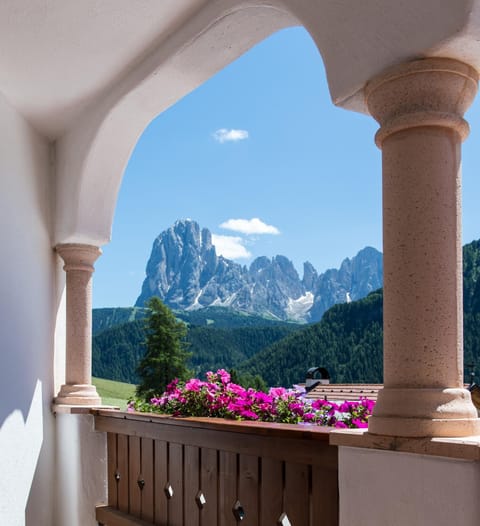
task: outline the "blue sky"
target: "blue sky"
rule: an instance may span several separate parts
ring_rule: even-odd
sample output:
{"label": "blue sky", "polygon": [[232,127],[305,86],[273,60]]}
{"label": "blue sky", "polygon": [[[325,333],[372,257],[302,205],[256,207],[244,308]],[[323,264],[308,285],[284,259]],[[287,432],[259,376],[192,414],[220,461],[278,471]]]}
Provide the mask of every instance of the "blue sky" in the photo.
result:
{"label": "blue sky", "polygon": [[[239,263],[248,264],[257,256],[283,254],[291,259],[302,276],[303,261],[310,261],[319,272],[338,266],[345,257],[351,257],[367,245],[382,250],[381,203],[381,154],[374,144],[374,135],[378,127],[373,118],[336,108],[331,102],[322,60],[313,42],[304,29],[297,28],[281,31],[258,45],[151,122],[136,146],[125,172],[116,210],[111,243],[103,248],[104,254],[97,262],[94,280],[94,307],[133,305],[140,291],[154,238],[178,219],[192,218],[216,236],[218,247],[227,256],[237,255]],[[478,203],[480,184],[477,167],[480,154],[480,103],[478,99],[467,115],[472,131],[463,149],[463,242],[480,238]]]}

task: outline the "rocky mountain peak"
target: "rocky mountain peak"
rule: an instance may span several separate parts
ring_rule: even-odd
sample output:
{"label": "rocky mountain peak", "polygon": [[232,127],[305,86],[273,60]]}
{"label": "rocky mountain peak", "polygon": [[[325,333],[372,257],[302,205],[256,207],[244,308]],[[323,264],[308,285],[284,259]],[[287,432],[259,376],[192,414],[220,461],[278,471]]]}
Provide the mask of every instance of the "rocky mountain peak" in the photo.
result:
{"label": "rocky mountain peak", "polygon": [[366,247],[353,258],[344,260],[339,269],[331,269],[319,275],[311,263],[305,262],[302,281],[291,260],[281,254],[271,258],[263,256],[256,258],[248,268],[216,254],[210,231],[191,219],[177,220],[174,225],[161,233],[154,241],[141,293],[135,306],[143,306],[150,297],[157,295],[172,308],[190,310],[210,306],[222,306],[283,319],[295,319],[299,321],[317,321],[326,309],[335,303],[343,302],[349,299],[360,299],[382,284],[382,255],[372,247]]}
{"label": "rocky mountain peak", "polygon": [[303,266],[303,278],[302,282],[304,287],[307,291],[312,291],[315,289],[318,279],[318,274],[316,270],[311,263],[307,261]]}

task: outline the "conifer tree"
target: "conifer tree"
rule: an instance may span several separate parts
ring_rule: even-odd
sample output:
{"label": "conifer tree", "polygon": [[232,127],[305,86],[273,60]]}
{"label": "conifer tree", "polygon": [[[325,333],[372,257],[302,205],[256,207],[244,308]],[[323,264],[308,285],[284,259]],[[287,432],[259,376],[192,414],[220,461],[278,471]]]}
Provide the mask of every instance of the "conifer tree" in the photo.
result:
{"label": "conifer tree", "polygon": [[177,320],[171,310],[157,297],[152,297],[147,304],[150,313],[146,320],[146,352],[137,369],[137,373],[141,380],[137,388],[137,396],[149,401],[152,396],[163,394],[167,386],[174,378],[187,379],[190,373],[185,364],[191,355],[187,352],[185,339],[187,332],[187,326],[182,322]]}

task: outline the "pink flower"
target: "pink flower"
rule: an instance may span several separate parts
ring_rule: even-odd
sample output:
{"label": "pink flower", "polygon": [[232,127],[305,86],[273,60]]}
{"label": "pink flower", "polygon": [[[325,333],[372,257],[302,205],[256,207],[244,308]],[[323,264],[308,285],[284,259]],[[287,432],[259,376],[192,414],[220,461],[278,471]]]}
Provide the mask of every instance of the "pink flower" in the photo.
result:
{"label": "pink flower", "polygon": [[353,402],[350,402],[346,401],[340,405],[339,410],[341,412],[349,412],[357,406],[358,405]]}
{"label": "pink flower", "polygon": [[356,418],[353,418],[352,421],[352,425],[356,428],[368,428],[368,423]]}
{"label": "pink flower", "polygon": [[177,378],[173,380],[167,385],[167,389],[166,392],[171,392],[175,390],[179,382],[179,379]]}
{"label": "pink flower", "polygon": [[191,379],[185,384],[185,388],[187,391],[191,391],[198,392],[204,384],[201,380],[194,378],[192,379]]}
{"label": "pink flower", "polygon": [[223,369],[219,369],[217,372],[217,374],[220,378],[222,383],[224,384],[228,384],[230,382],[231,378],[230,374],[226,371]]}
{"label": "pink flower", "polygon": [[258,418],[259,418],[257,414],[250,410],[243,410],[241,411],[240,412],[240,416],[242,416],[244,418],[254,420],[258,420]]}
{"label": "pink flower", "polygon": [[319,399],[312,402],[312,408],[318,410],[322,409],[323,407],[328,405],[329,406],[331,405],[329,401],[321,399]]}
{"label": "pink flower", "polygon": [[242,395],[243,397],[246,393],[246,391],[243,387],[233,383],[229,383],[226,387],[227,391],[237,395]]}
{"label": "pink flower", "polygon": [[269,395],[275,398],[279,398],[287,394],[287,390],[285,388],[281,387],[277,387],[273,388],[270,388],[269,393]]}
{"label": "pink flower", "polygon": [[303,404],[298,402],[292,402],[294,403],[290,403],[288,407],[294,413],[300,416],[302,416],[304,415],[304,411]]}
{"label": "pink flower", "polygon": [[274,401],[273,400],[272,396],[268,395],[265,393],[259,391],[255,393],[255,398],[258,403],[270,404]]}
{"label": "pink flower", "polygon": [[372,412],[375,406],[375,401],[366,398],[362,398],[360,401],[359,405],[363,406],[370,414]]}

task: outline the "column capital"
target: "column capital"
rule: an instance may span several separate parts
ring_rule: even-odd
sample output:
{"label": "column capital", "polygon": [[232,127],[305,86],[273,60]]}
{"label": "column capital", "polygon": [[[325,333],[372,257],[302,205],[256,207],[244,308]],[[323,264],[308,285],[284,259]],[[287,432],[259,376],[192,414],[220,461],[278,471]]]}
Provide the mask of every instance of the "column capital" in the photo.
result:
{"label": "column capital", "polygon": [[462,117],[473,101],[477,92],[479,75],[474,68],[457,60],[445,58],[427,58],[399,65],[388,70],[371,80],[365,87],[366,104],[371,114],[381,126],[375,137],[376,145],[381,148],[384,140],[392,134],[411,128],[428,126],[449,128],[458,134],[463,141],[469,134],[469,125]]}
{"label": "column capital", "polygon": [[65,271],[76,270],[94,272],[94,263],[102,253],[101,249],[97,246],[85,244],[68,243],[66,244],[62,244],[56,245],[55,249],[65,263],[64,268]]}

